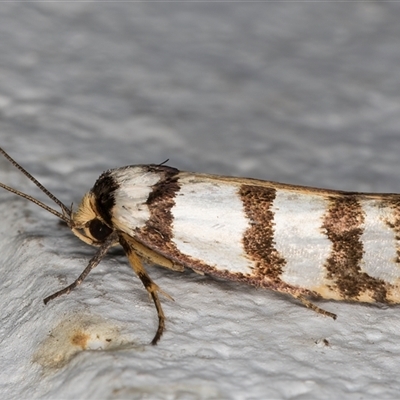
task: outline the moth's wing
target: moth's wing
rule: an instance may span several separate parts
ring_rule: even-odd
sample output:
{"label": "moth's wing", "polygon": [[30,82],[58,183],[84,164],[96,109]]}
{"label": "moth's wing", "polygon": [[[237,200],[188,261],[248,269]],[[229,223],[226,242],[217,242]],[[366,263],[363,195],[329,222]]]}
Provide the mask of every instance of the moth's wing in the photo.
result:
{"label": "moth's wing", "polygon": [[[358,300],[361,295],[364,301],[386,300],[379,293],[385,293],[388,273],[392,279],[400,278],[397,265],[386,249],[378,249],[377,254],[381,254],[383,268],[377,269],[377,263],[372,260],[366,264],[365,251],[353,252],[359,246],[367,246],[362,236],[364,228],[365,204],[377,212],[371,226],[378,237],[390,237],[383,247],[395,250],[393,228],[381,221],[390,215],[393,202],[398,201],[398,195],[379,195],[342,192],[302,187],[249,179],[221,177],[184,173],[179,173],[171,188],[164,181],[161,188],[156,185],[151,189],[154,194],[142,207],[149,207],[146,221],[140,226],[134,226],[135,216],[128,217],[121,229],[129,232],[133,239],[149,252],[171,262],[194,270],[229,279],[245,281],[260,286],[291,293],[297,296],[298,292],[318,294],[325,298]],[[342,233],[347,237],[345,232],[353,232],[351,246],[343,247]],[[364,274],[366,267],[372,269],[369,277]],[[368,286],[363,285],[362,277],[368,279]],[[377,240],[370,240],[371,246],[376,244]],[[349,284],[356,289],[349,292]],[[378,288],[369,291],[365,287]]]}

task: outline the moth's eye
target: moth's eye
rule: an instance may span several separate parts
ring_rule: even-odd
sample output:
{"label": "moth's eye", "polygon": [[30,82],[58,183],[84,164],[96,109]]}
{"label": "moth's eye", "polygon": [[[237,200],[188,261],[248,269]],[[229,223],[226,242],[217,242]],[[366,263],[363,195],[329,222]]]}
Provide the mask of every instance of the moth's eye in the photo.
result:
{"label": "moth's eye", "polygon": [[110,228],[98,219],[94,219],[89,222],[89,226],[88,226],[90,233],[94,239],[98,240],[100,242],[104,241],[112,232],[112,229]]}

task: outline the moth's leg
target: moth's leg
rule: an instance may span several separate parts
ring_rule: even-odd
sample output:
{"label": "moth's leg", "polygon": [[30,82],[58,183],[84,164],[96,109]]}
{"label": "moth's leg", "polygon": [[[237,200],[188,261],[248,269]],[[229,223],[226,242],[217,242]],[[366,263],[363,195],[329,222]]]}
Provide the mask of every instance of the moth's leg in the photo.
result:
{"label": "moth's leg", "polygon": [[302,304],[308,308],[309,308],[318,313],[332,318],[335,320],[337,318],[336,314],[332,313],[320,308],[307,299],[304,296],[300,295],[299,295],[295,297],[302,302]]}
{"label": "moth's leg", "polygon": [[78,278],[71,284],[65,288],[49,296],[44,299],[44,303],[46,304],[50,301],[64,294],[68,294],[76,287],[80,285],[90,272],[90,271],[96,267],[105,255],[111,246],[112,247],[115,243],[117,239],[116,234],[112,234],[102,245],[94,256],[89,262],[87,266]]}
{"label": "moth's leg", "polygon": [[157,311],[158,317],[158,328],[156,333],[151,343],[153,345],[157,344],[162,335],[165,328],[165,317],[157,291],[162,293],[161,289],[151,280],[151,279],[144,268],[140,259],[133,250],[127,254],[129,260],[135,272],[139,277],[154,303]]}
{"label": "moth's leg", "polygon": [[171,296],[170,296],[159,288],[159,286],[152,281],[142,264],[141,260],[134,250],[133,246],[130,245],[129,240],[125,235],[120,235],[120,243],[123,247],[131,265],[138,277],[139,277],[154,303],[157,311],[158,317],[158,328],[156,333],[151,343],[152,345],[156,345],[163,333],[165,328],[165,321],[166,319],[158,296],[158,292],[173,300]]}

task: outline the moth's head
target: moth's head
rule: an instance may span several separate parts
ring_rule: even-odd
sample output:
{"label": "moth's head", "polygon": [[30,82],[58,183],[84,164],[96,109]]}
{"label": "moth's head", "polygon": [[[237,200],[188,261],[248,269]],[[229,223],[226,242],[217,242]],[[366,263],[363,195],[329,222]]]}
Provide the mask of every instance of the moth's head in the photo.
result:
{"label": "moth's head", "polygon": [[100,246],[113,232],[113,229],[108,226],[100,215],[96,207],[95,194],[91,191],[86,193],[78,207],[77,211],[72,213],[71,220],[71,230],[77,237],[86,243],[96,246]]}

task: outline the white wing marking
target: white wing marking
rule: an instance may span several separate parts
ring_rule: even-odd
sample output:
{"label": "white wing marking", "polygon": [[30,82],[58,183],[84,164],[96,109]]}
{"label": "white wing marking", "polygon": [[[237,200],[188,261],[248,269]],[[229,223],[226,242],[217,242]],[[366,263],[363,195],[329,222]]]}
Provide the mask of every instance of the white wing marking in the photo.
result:
{"label": "white wing marking", "polygon": [[327,204],[324,198],[316,195],[295,193],[285,190],[278,190],[273,204],[274,218],[274,231],[275,247],[286,261],[281,279],[288,284],[311,290],[320,286],[324,283],[325,270],[323,266],[331,252],[332,244],[323,231],[321,227]]}
{"label": "white wing marking", "polygon": [[238,194],[238,186],[220,182],[194,181],[193,178],[180,180],[181,188],[175,199],[175,204],[171,211],[173,215],[173,241],[181,253],[188,255],[220,270],[226,270],[233,273],[251,274],[253,263],[245,257],[242,239],[245,232],[249,227],[249,222],[245,214],[242,202]]}

